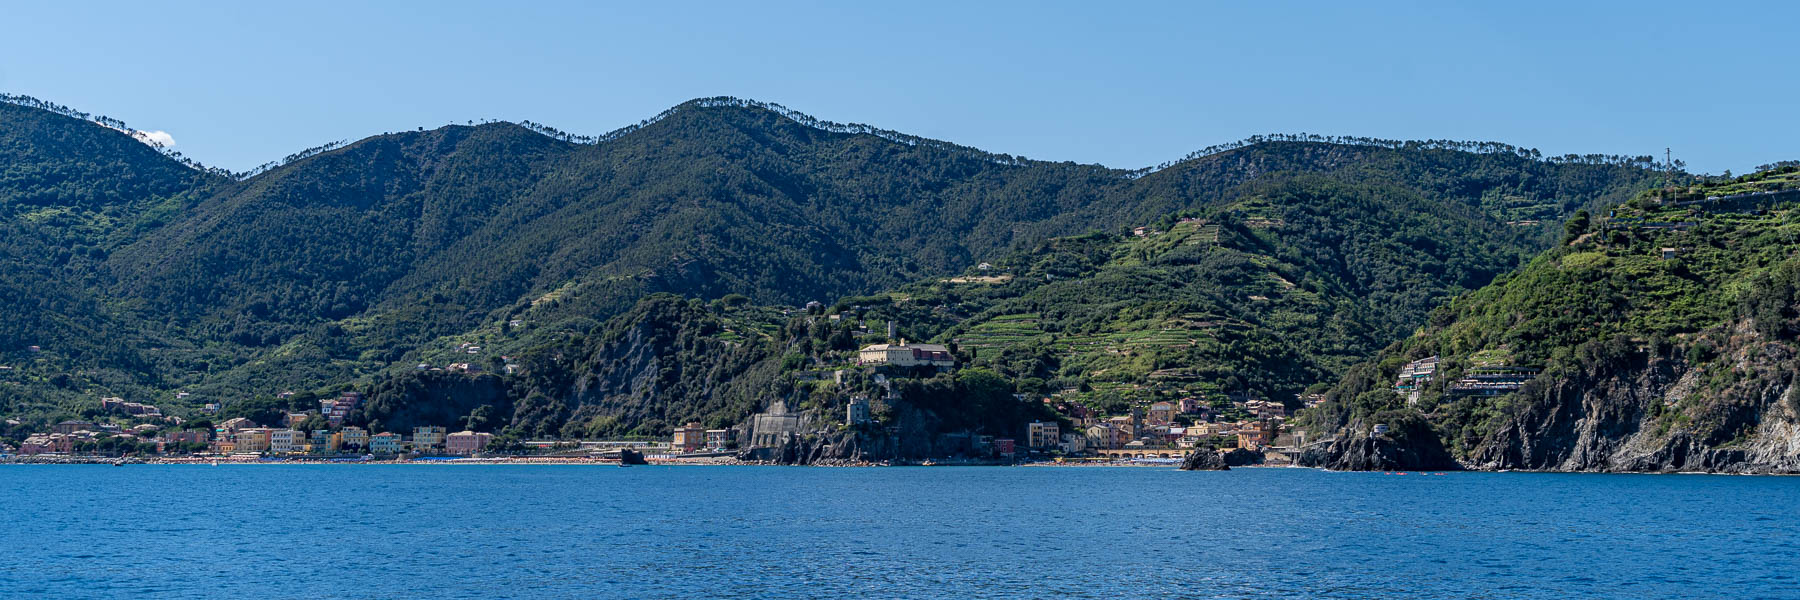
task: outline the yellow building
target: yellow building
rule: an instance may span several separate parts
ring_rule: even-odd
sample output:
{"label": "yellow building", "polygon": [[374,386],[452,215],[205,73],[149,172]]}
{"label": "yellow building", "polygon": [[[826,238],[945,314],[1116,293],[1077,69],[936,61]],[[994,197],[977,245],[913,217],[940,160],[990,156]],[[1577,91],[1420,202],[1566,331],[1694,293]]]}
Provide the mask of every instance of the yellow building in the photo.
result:
{"label": "yellow building", "polygon": [[261,453],[269,450],[271,429],[261,428],[240,429],[234,436],[235,451],[242,453]]}
{"label": "yellow building", "polygon": [[1028,424],[1028,447],[1034,449],[1051,449],[1061,446],[1061,438],[1059,426],[1056,422],[1034,422]]}
{"label": "yellow building", "polygon": [[444,444],[447,431],[445,427],[431,426],[414,427],[413,440],[413,448],[417,451],[427,451],[431,449],[441,448]]}
{"label": "yellow building", "polygon": [[339,434],[342,438],[341,447],[346,447],[360,449],[368,449],[370,440],[369,433],[365,429],[353,426],[346,426],[341,430]]}
{"label": "yellow building", "polygon": [[675,429],[671,444],[672,449],[679,452],[692,452],[705,447],[707,442],[706,429],[696,422],[692,422]]}

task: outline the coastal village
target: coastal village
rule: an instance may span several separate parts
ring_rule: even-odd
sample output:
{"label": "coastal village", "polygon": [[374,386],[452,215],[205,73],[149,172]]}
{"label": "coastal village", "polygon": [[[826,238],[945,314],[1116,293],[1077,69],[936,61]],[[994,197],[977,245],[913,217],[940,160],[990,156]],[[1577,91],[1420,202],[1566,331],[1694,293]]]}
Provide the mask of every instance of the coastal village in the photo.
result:
{"label": "coastal village", "polygon": [[[547,459],[564,460],[617,460],[625,448],[661,463],[765,462],[789,438],[807,435],[810,429],[880,429],[876,416],[895,395],[855,395],[837,416],[802,416],[778,400],[737,427],[709,428],[695,421],[676,427],[668,438],[604,440],[568,439],[520,440],[499,448],[493,433],[422,424],[404,431],[373,430],[352,423],[352,415],[365,404],[363,394],[349,391],[319,401],[316,409],[286,413],[279,423],[259,423],[241,416],[214,422],[205,418],[222,410],[218,403],[206,403],[196,419],[168,415],[159,406],[112,397],[99,399],[99,414],[60,421],[14,445],[0,442],[0,460],[31,461],[134,459],[181,461],[347,461]],[[1123,463],[1166,464],[1195,449],[1245,450],[1272,464],[1284,464],[1303,441],[1286,427],[1290,407],[1282,402],[1243,396],[1210,398],[1194,396],[1143,403],[1122,414],[1106,414],[1053,394],[1039,397],[1017,394],[1016,401],[1042,403],[1055,418],[1020,423],[1014,435],[967,434],[958,438],[959,453],[941,458],[958,464],[1077,463]],[[893,338],[894,342],[864,344],[855,354],[854,368],[870,376],[883,389],[892,390],[891,374],[955,370],[958,362],[947,346]],[[1303,406],[1323,401],[1321,395],[1302,397]],[[449,368],[459,371],[472,368],[459,363]],[[833,372],[841,381],[848,369]]]}

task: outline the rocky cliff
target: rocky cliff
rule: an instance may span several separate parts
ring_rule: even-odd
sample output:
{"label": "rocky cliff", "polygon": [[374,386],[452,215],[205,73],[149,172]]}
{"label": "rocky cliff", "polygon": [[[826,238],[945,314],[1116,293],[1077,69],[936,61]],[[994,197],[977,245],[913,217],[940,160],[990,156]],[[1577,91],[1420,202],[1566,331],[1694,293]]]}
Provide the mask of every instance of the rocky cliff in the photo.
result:
{"label": "rocky cliff", "polygon": [[1562,378],[1550,379],[1522,390],[1523,404],[1515,414],[1472,449],[1468,461],[1476,468],[1578,471],[1657,472],[1800,473],[1800,398],[1794,391],[1800,360],[1791,341],[1768,339],[1743,323],[1729,332],[1718,360],[1697,365],[1684,356],[1661,356],[1629,351]]}

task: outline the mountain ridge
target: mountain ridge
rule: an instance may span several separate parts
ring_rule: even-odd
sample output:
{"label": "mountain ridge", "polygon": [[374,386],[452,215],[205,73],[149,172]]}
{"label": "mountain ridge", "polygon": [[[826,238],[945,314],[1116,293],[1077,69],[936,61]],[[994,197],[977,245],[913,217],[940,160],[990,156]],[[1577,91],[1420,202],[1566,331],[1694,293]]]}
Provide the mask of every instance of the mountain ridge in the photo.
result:
{"label": "mountain ridge", "polygon": [[[1338,145],[1320,141],[1264,141],[1147,172],[1022,159],[869,127],[832,124],[826,130],[753,102],[728,99],[684,104],[655,119],[590,139],[531,124],[460,125],[376,136],[295,154],[295,159],[242,180],[212,180],[147,204],[158,225],[129,230],[62,269],[89,284],[69,292],[121,318],[125,350],[150,352],[128,374],[99,365],[46,395],[73,404],[96,393],[141,396],[188,388],[219,400],[289,388],[314,389],[356,381],[408,360],[434,340],[482,328],[562,290],[585,291],[564,302],[569,317],[603,321],[659,291],[708,300],[742,292],[762,303],[790,305],[868,293],[955,272],[1037,240],[1148,223],[1167,215],[1233,200],[1264,178],[1313,173],[1351,181],[1399,178],[1429,198],[1494,214],[1548,219],[1625,194],[1648,175],[1632,164],[1578,164],[1539,160],[1500,144],[1481,146],[1495,152],[1474,155],[1438,142]],[[58,367],[44,362],[32,377],[49,377]],[[47,389],[34,382],[10,390]]]}

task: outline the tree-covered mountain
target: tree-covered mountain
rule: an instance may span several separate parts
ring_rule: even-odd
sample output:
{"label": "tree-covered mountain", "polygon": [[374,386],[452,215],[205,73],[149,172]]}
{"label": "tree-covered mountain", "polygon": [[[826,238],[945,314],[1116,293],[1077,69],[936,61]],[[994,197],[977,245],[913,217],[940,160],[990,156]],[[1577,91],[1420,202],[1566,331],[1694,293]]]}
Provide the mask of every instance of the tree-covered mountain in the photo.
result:
{"label": "tree-covered mountain", "polygon": [[[1533,226],[1545,243],[1555,222],[1575,208],[1622,200],[1653,177],[1643,162],[1593,159],[1543,160],[1508,146],[1286,137],[1226,148],[1146,172],[1027,160],[861,126],[824,123],[770,105],[727,99],[688,102],[644,124],[597,138],[579,138],[503,123],[388,134],[308,152],[239,180],[196,168],[137,143],[113,127],[33,108],[5,106],[7,117],[35,125],[3,131],[6,165],[18,164],[13,197],[68,211],[9,210],[7,228],[77,216],[30,236],[8,236],[12,260],[28,262],[0,290],[43,307],[7,341],[51,338],[3,390],[47,406],[98,395],[125,395],[175,405],[338,386],[429,357],[444,340],[486,331],[532,312],[531,326],[585,333],[657,292],[707,300],[742,293],[758,305],[794,304],[877,292],[958,272],[1050,238],[1143,224],[1182,211],[1205,211],[1260,195],[1283,201],[1276,182],[1317,175],[1363,198],[1330,209],[1438,213],[1449,211],[1517,225],[1433,237],[1434,250],[1405,237],[1383,238],[1391,247],[1367,247],[1333,225],[1331,215],[1293,216],[1313,239],[1271,258],[1293,265],[1338,254],[1338,270],[1397,264],[1396,282],[1422,268],[1445,286],[1473,287],[1495,271],[1465,259],[1502,256],[1529,245]],[[1413,311],[1434,289],[1362,284]],[[118,359],[80,361],[61,351],[84,346],[119,353]],[[196,392],[180,404],[165,396],[176,389]],[[1374,331],[1393,331],[1403,319],[1374,323]]]}
{"label": "tree-covered mountain", "polygon": [[183,210],[221,180],[217,174],[195,169],[135,139],[121,123],[109,126],[44,109],[17,105],[7,97],[0,100],[0,306],[6,307],[0,326],[0,375],[0,411],[16,412],[15,403],[29,399],[35,405],[74,411],[80,393],[98,387],[147,393],[157,388],[144,385],[151,363],[142,353],[150,344],[135,319],[123,314],[98,290],[105,285],[99,269],[112,252],[179,217]]}
{"label": "tree-covered mountain", "polygon": [[[1317,433],[1340,440],[1312,457],[1317,463],[1346,468],[1444,468],[1456,461],[1473,468],[1546,470],[1800,472],[1800,406],[1793,388],[1800,373],[1799,313],[1800,167],[1785,166],[1777,170],[1675,190],[1649,192],[1601,216],[1579,215],[1568,224],[1568,239],[1519,270],[1434,312],[1427,327],[1382,352],[1377,361],[1355,367],[1308,418]],[[1438,363],[1429,379],[1407,378],[1403,366],[1436,357]],[[1436,457],[1424,464],[1394,463],[1401,456]],[[1371,434],[1375,425],[1388,425],[1389,434]]]}
{"label": "tree-covered mountain", "polygon": [[[1115,415],[1163,398],[1244,396],[1293,402],[1306,387],[1339,378],[1347,368],[1420,325],[1432,307],[1510,270],[1541,246],[1537,227],[1505,224],[1484,211],[1479,199],[1434,199],[1425,191],[1347,175],[1287,174],[1263,177],[1221,202],[1138,227],[1048,240],[947,277],[933,277],[873,295],[854,296],[784,319],[742,297],[710,304],[667,296],[602,323],[591,319],[582,288],[563,291],[510,315],[506,324],[439,341],[426,364],[466,360],[462,348],[510,356],[522,370],[503,405],[515,408],[511,424],[535,435],[663,435],[684,421],[734,425],[771,399],[833,415],[854,396],[883,396],[854,366],[858,346],[889,339],[885,323],[895,323],[897,337],[948,344],[972,370],[992,374],[1011,392],[1040,397],[1050,393]],[[941,425],[982,421],[944,411],[965,401],[918,402],[903,393],[891,403]],[[435,377],[407,371],[386,381]],[[953,378],[937,385],[958,390]]]}

